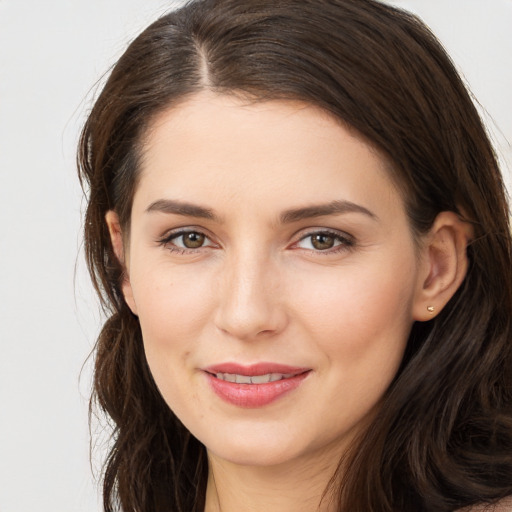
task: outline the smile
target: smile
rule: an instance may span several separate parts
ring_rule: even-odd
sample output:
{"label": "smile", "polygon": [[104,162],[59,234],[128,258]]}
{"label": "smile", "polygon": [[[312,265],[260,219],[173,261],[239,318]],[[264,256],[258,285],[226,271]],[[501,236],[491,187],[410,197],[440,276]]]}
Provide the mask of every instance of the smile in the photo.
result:
{"label": "smile", "polygon": [[238,407],[249,408],[254,408],[266,406],[295,390],[301,385],[311,372],[311,369],[270,363],[260,363],[255,365],[245,366],[234,363],[226,363],[204,369],[203,371],[213,392],[225,402]]}
{"label": "smile", "polygon": [[289,378],[295,376],[293,374],[270,373],[262,375],[254,375],[250,376],[237,374],[223,373],[216,373],[215,375],[217,379],[233,383],[242,384],[263,384],[271,382],[275,382],[280,380]]}

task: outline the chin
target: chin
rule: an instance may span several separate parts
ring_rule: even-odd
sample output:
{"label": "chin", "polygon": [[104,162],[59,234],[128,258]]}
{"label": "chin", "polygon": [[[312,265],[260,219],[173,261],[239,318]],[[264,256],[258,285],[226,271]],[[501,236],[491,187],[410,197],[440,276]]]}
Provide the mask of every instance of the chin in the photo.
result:
{"label": "chin", "polygon": [[216,450],[211,450],[207,447],[208,454],[217,458],[235,465],[251,467],[269,467],[282,465],[294,459],[297,454],[279,450],[275,447],[255,446],[242,446],[238,445],[224,448],[222,447]]}
{"label": "chin", "polygon": [[224,436],[218,436],[214,439],[210,439],[200,440],[206,447],[208,453],[216,458],[241,466],[255,466],[259,467],[268,466],[276,466],[287,462],[294,459],[299,455],[300,449],[297,441],[293,442],[293,438],[288,435],[280,435],[277,433],[271,433],[259,432],[259,435],[251,434],[246,430],[245,436],[239,432],[235,433],[228,433]]}

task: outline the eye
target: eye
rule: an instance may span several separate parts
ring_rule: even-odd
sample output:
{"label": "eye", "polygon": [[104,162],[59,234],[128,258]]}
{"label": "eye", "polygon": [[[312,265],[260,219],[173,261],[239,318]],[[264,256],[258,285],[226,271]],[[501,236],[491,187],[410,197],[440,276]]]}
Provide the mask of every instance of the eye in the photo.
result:
{"label": "eye", "polygon": [[213,242],[203,233],[199,231],[189,230],[181,230],[183,231],[174,232],[167,235],[159,241],[160,244],[171,250],[185,251],[198,249],[205,247],[214,246]]}
{"label": "eye", "polygon": [[206,237],[204,234],[197,232],[188,232],[183,234],[182,234],[177,237],[173,239],[178,246],[182,246],[186,248],[193,249],[201,247],[205,244]]}
{"label": "eye", "polygon": [[347,235],[342,235],[342,234],[329,231],[317,231],[319,232],[310,233],[300,239],[296,246],[302,249],[312,250],[318,252],[335,252],[347,249],[354,245],[353,239]]}

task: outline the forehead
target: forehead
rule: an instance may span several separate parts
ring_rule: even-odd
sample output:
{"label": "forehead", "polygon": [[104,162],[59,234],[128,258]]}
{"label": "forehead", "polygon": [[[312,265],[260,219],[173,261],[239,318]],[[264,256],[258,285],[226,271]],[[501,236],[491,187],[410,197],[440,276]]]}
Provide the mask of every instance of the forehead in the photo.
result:
{"label": "forehead", "polygon": [[386,195],[398,193],[389,178],[386,160],[365,141],[321,109],[301,102],[289,101],[250,102],[234,96],[226,96],[205,92],[196,95],[158,115],[150,125],[143,144],[141,174],[136,194],[146,202],[154,200],[156,195],[167,195],[176,199],[208,201],[239,198],[246,202],[249,197],[263,205],[278,198],[282,203],[298,201],[316,203],[320,200],[337,200],[344,195],[349,200],[373,202],[375,192]]}

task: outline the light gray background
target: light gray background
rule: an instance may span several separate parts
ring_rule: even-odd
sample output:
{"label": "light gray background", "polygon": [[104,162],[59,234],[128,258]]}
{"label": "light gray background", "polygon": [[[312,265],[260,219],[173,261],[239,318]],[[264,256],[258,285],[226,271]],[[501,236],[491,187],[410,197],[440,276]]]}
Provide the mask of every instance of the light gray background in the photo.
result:
{"label": "light gray background", "polygon": [[[128,42],[148,23],[178,2],[155,0],[53,0],[47,3],[35,0],[0,0],[0,512],[93,512],[101,510],[89,463],[87,404],[90,382],[90,364],[85,365],[80,381],[79,375],[99,329],[101,315],[89,284],[80,251],[81,195],[75,173],[75,150],[79,129],[94,97],[95,83],[120,55]],[[419,13],[444,43],[481,104],[500,156],[511,168],[512,114],[512,0],[393,0],[395,4]]]}

